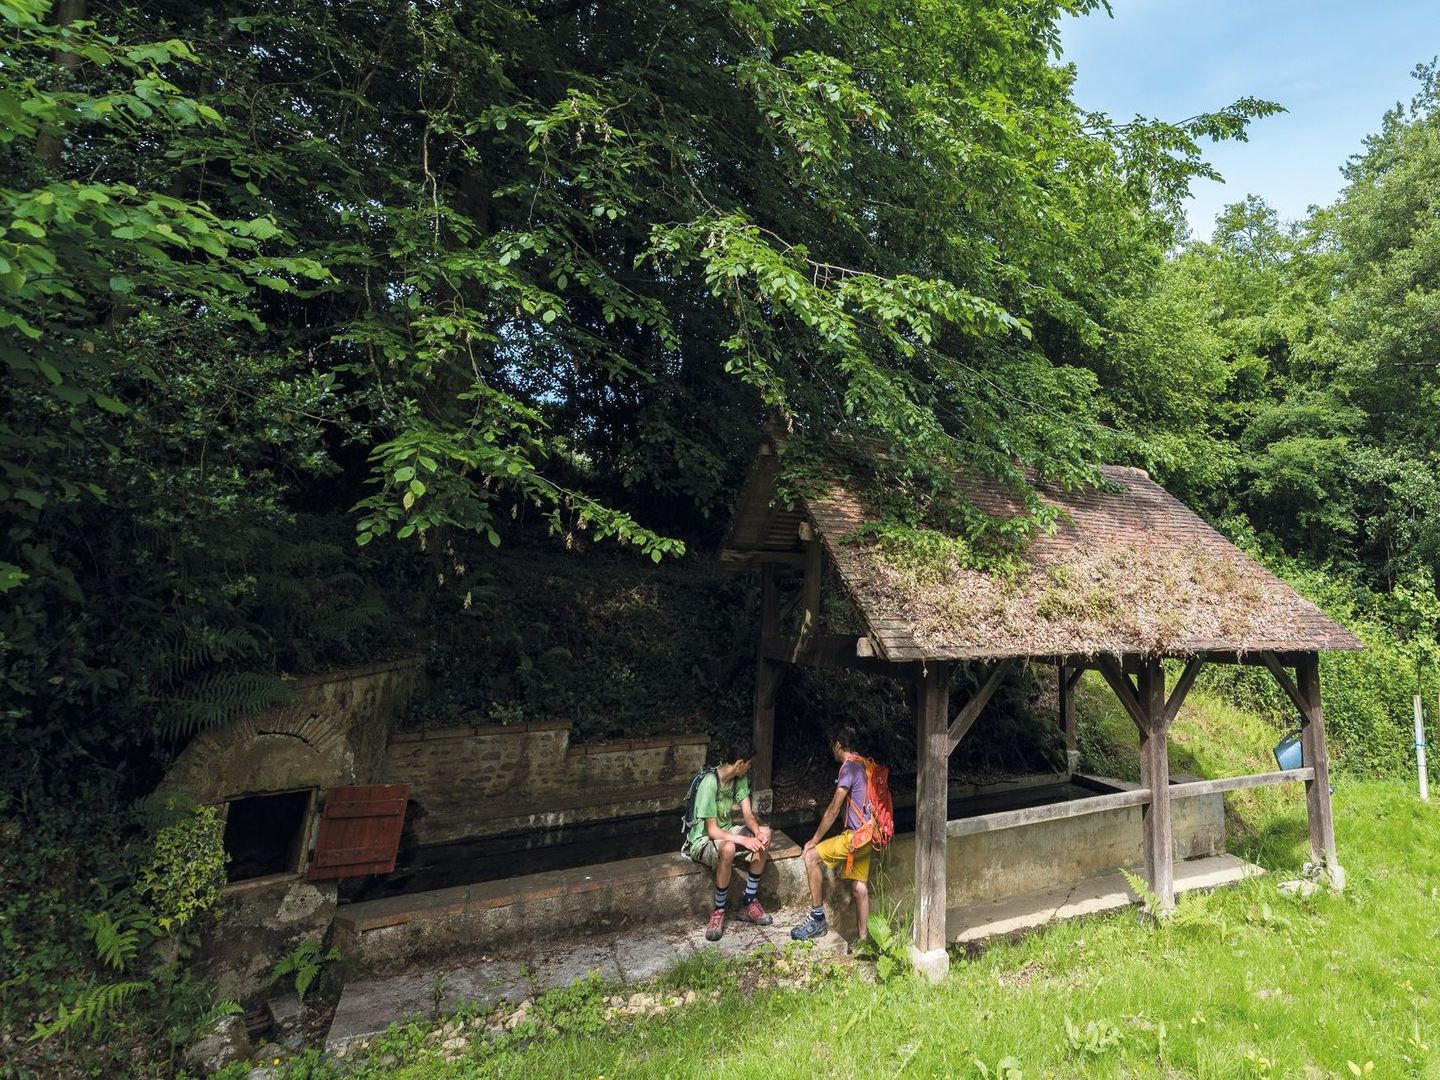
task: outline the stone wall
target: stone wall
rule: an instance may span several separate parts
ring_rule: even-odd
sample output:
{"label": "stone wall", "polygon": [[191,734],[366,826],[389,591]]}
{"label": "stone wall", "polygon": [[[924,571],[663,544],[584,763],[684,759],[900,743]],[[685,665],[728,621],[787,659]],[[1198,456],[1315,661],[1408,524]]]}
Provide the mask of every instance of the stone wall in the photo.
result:
{"label": "stone wall", "polygon": [[703,735],[679,735],[570,746],[571,724],[560,722],[464,728],[397,734],[391,740],[382,770],[386,782],[412,784],[411,799],[418,805],[412,823],[421,844],[656,811],[679,806],[691,777],[704,765],[709,739]]}

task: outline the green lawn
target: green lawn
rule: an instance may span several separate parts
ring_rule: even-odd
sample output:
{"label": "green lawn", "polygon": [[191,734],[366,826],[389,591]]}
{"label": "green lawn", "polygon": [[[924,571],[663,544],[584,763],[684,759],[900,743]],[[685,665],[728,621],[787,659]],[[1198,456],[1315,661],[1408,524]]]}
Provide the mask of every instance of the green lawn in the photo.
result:
{"label": "green lawn", "polygon": [[[1298,790],[1246,792],[1230,806],[1235,849],[1276,872],[1217,894],[1184,898],[1174,920],[1156,927],[1132,912],[1062,925],[1018,942],[997,945],[975,960],[957,957],[948,980],[934,987],[906,977],[877,987],[844,968],[801,989],[753,989],[774,963],[754,962],[749,972],[694,964],[674,980],[721,994],[655,1018],[606,1022],[594,991],[583,987],[556,1001],[534,1040],[477,1038],[463,1059],[446,1062],[425,1038],[428,1024],[395,1031],[356,1072],[379,1078],[520,1078],[861,1077],[1351,1077],[1440,1077],[1440,1000],[1440,847],[1435,841],[1438,812],[1398,784],[1337,782],[1335,794],[1336,836],[1350,882],[1344,896],[1288,897],[1276,887],[1307,855],[1303,802]],[[1263,755],[1274,734],[1253,719],[1199,695],[1179,721],[1173,764],[1177,770],[1216,774],[1264,769]],[[1091,711],[1092,723],[1111,724],[1115,718]],[[292,1075],[328,1075],[299,1064]]]}

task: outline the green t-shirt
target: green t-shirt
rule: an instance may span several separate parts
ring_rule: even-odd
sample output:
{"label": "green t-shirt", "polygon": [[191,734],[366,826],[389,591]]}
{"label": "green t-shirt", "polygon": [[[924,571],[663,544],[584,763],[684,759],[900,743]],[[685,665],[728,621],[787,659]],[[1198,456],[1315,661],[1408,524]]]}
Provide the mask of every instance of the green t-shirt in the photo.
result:
{"label": "green t-shirt", "polygon": [[721,785],[716,772],[709,772],[701,781],[696,793],[695,804],[696,819],[687,841],[687,849],[707,836],[707,819],[714,817],[722,829],[731,824],[733,810],[750,795],[748,779],[744,777],[733,780],[727,785]]}

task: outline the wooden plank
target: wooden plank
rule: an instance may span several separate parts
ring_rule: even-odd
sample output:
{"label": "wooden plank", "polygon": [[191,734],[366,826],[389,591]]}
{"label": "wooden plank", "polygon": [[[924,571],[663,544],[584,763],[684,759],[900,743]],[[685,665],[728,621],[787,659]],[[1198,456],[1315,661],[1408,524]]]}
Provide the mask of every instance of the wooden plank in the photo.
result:
{"label": "wooden plank", "polygon": [[1149,805],[1152,795],[1147,787],[1115,793],[976,816],[959,820],[949,825],[949,831],[955,835],[967,835],[972,833],[987,832],[1040,822],[1078,817],[1126,807]]}
{"label": "wooden plank", "polygon": [[1318,653],[1308,653],[1298,657],[1296,665],[1297,693],[1302,703],[1302,757],[1314,773],[1314,778],[1306,782],[1306,798],[1312,854],[1315,861],[1333,869],[1339,866],[1334,834],[1328,775],[1328,763],[1319,678]]}
{"label": "wooden plank", "polygon": [[960,711],[949,725],[947,732],[947,758],[968,732],[985,705],[989,701],[1013,662],[1007,659],[995,662],[991,667],[985,680],[972,698]]}
{"label": "wooden plank", "polygon": [[1166,727],[1170,726],[1183,703],[1200,669],[1204,662],[1202,658],[1194,657],[1188,661],[1164,705],[1163,712],[1163,720]]}
{"label": "wooden plank", "polygon": [[948,769],[949,747],[946,723],[949,699],[950,665],[942,663],[929,664],[916,696],[917,766],[914,946],[923,953],[945,948],[946,890],[947,863]]}
{"label": "wooden plank", "polygon": [[1171,785],[1169,790],[1171,801],[1218,793],[1293,782],[1307,782],[1314,779],[1314,769],[1307,768],[1212,779]]}
{"label": "wooden plank", "polygon": [[1142,836],[1147,881],[1164,911],[1174,908],[1173,851],[1167,738],[1169,725],[1164,721],[1165,699],[1163,663],[1158,658],[1146,660],[1140,670],[1137,699],[1141,714],[1141,785],[1152,792],[1152,799],[1143,809]]}

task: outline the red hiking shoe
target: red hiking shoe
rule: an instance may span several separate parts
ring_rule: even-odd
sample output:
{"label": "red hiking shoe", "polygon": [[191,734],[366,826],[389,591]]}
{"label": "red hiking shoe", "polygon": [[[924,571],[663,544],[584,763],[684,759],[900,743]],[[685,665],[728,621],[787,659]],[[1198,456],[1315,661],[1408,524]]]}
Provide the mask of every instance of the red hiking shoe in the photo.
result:
{"label": "red hiking shoe", "polygon": [[744,909],[745,916],[751,923],[764,926],[772,925],[773,917],[765,911],[757,899],[746,905]]}
{"label": "red hiking shoe", "polygon": [[722,937],[725,920],[725,914],[723,910],[718,909],[713,911],[706,926],[705,937],[707,941],[717,941]]}

